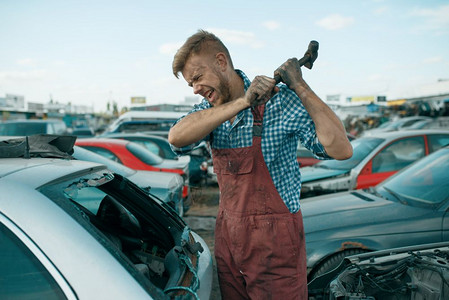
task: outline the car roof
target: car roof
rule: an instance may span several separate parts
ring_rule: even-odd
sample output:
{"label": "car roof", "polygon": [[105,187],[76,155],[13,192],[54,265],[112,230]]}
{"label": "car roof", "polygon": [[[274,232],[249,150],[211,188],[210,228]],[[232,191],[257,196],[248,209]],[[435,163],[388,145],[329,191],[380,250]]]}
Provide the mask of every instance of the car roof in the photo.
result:
{"label": "car roof", "polygon": [[148,134],[136,132],[137,133],[111,133],[106,135],[105,137],[136,137],[149,138],[154,139],[167,141],[167,137],[166,139],[165,137],[151,134]]}
{"label": "car roof", "polygon": [[121,115],[118,119],[123,119],[125,120],[130,118],[151,119],[159,119],[174,118],[178,118],[186,114],[186,112],[182,112],[162,111],[128,111]]}
{"label": "car roof", "polygon": [[7,120],[0,123],[64,123],[64,121],[57,119],[44,119],[46,120],[40,119],[21,119],[17,120]]}
{"label": "car roof", "polygon": [[392,139],[404,137],[423,135],[434,134],[449,134],[449,130],[445,129],[420,129],[418,130],[409,130],[405,131],[399,130],[400,131],[383,132],[379,132],[373,133],[369,136],[364,136],[360,138],[371,138],[376,137],[386,139]]}
{"label": "car roof", "polygon": [[0,162],[2,166],[0,169],[0,180],[11,179],[30,186],[33,188],[37,188],[43,185],[59,178],[79,175],[96,170],[107,170],[105,165],[91,162],[54,158],[1,158]]}
{"label": "car roof", "polygon": [[92,138],[85,138],[77,139],[76,144],[94,145],[95,144],[111,144],[116,145],[125,146],[129,143],[131,143],[131,141],[121,139],[117,139],[102,137],[94,137]]}

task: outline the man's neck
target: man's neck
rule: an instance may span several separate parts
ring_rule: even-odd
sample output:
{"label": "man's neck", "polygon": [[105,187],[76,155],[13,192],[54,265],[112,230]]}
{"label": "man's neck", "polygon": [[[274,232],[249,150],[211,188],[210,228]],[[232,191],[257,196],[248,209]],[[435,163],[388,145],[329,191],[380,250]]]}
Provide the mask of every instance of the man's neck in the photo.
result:
{"label": "man's neck", "polygon": [[244,86],[244,82],[237,72],[235,72],[231,78],[230,84],[231,92],[231,99],[234,100],[244,96],[245,94]]}
{"label": "man's neck", "polygon": [[[242,79],[236,71],[231,78],[230,83],[231,101],[235,100],[239,98],[244,97],[245,93],[244,86],[244,82],[243,77]],[[233,116],[229,121],[232,125],[234,121],[235,120],[236,116]]]}

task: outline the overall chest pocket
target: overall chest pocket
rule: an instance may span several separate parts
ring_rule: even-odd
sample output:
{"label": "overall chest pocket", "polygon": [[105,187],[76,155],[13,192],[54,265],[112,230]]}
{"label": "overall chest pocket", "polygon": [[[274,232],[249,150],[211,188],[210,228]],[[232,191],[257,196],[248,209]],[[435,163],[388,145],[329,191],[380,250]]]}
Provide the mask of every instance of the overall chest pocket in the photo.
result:
{"label": "overall chest pocket", "polygon": [[253,149],[250,147],[245,147],[243,148],[221,149],[212,149],[214,159],[213,160],[214,172],[218,174],[229,175],[246,174],[251,173],[254,164]]}

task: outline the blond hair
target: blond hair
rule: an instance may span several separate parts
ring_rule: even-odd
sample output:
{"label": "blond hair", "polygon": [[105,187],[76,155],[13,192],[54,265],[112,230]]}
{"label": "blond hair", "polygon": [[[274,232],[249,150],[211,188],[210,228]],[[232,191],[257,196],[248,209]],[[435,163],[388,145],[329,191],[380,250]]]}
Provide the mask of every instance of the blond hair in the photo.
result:
{"label": "blond hair", "polygon": [[193,54],[197,54],[204,50],[210,51],[216,53],[220,52],[224,52],[229,61],[230,66],[233,68],[232,61],[228,50],[218,37],[211,33],[200,29],[198,32],[188,38],[184,44],[178,50],[174,57],[172,65],[173,73],[177,79],[179,77],[179,73],[182,72],[189,57]]}

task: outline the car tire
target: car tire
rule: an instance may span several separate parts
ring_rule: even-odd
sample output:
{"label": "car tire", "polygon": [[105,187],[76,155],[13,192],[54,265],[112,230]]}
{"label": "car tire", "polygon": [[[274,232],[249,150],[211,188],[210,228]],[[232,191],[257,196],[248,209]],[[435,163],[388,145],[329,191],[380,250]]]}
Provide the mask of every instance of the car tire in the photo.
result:
{"label": "car tire", "polygon": [[339,266],[345,257],[358,254],[369,252],[370,251],[358,248],[353,248],[351,249],[347,249],[340,252],[334,254],[330,256],[324,260],[311,270],[308,276],[308,282],[317,277],[332,270],[338,266]]}

